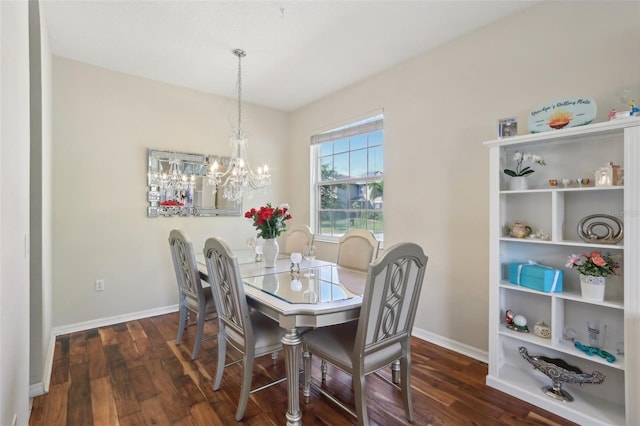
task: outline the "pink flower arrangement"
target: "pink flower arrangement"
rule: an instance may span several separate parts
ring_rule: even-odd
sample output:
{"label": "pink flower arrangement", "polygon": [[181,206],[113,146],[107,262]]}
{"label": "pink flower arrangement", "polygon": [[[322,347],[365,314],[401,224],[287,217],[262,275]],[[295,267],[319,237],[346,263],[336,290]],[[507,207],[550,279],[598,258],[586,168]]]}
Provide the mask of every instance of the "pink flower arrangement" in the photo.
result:
{"label": "pink flower arrangement", "polygon": [[568,262],[565,266],[569,268],[576,268],[581,274],[600,277],[605,277],[612,274],[615,275],[615,271],[620,265],[613,258],[610,254],[602,255],[600,251],[593,251],[588,254],[584,253],[579,256],[573,253],[568,259]]}

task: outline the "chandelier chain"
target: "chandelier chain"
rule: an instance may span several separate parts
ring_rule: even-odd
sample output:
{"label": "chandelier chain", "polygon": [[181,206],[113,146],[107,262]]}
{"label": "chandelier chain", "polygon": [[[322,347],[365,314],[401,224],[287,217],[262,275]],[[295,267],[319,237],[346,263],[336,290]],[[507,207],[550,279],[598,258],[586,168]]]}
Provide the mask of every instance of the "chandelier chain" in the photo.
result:
{"label": "chandelier chain", "polygon": [[232,52],[238,57],[238,68],[237,83],[238,103],[237,107],[238,109],[238,117],[237,138],[239,139],[242,133],[241,129],[242,113],[242,107],[241,109],[242,101],[242,67],[241,60],[242,62],[242,57],[246,56],[246,52],[240,49],[236,49]]}

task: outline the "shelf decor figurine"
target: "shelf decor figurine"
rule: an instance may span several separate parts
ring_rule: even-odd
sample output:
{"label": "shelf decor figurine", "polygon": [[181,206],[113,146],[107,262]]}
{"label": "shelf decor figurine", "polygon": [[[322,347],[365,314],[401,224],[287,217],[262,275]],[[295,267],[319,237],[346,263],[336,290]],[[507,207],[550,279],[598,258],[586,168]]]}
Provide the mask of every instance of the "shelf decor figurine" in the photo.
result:
{"label": "shelf decor figurine", "polygon": [[534,333],[538,336],[544,338],[550,338],[551,336],[551,330],[549,326],[543,321],[540,321],[534,325]]}
{"label": "shelf decor figurine", "polygon": [[542,391],[547,395],[557,400],[570,402],[574,399],[568,392],[562,389],[562,383],[572,383],[582,385],[586,383],[596,384],[600,384],[604,382],[605,376],[598,371],[594,371],[590,374],[584,373],[577,367],[571,365],[559,358],[551,358],[544,356],[535,356],[529,355],[526,347],[519,347],[520,355],[536,369],[540,371],[552,380],[554,386],[546,386],[542,387]]}
{"label": "shelf decor figurine", "polygon": [[505,320],[507,328],[520,332],[524,333],[528,333],[529,331],[527,324],[527,319],[522,315],[515,315],[512,310],[507,310],[505,316]]}
{"label": "shelf decor figurine", "polygon": [[510,190],[527,190],[528,188],[526,177],[535,171],[529,166],[523,167],[523,162],[526,161],[541,165],[546,165],[545,160],[540,156],[529,153],[524,153],[517,150],[513,158],[516,163],[516,167],[515,170],[509,169],[504,169],[503,172],[507,175],[513,178],[510,182]]}
{"label": "shelf decor figurine", "polygon": [[[577,230],[578,234],[583,241],[590,243],[615,244],[622,240],[624,234],[623,223],[622,221],[614,216],[603,214],[593,214],[585,217],[580,220],[577,226]],[[600,229],[605,231],[605,233],[597,233],[595,229]],[[595,219],[603,219],[609,221],[591,221]],[[616,229],[611,225],[615,225]]]}
{"label": "shelf decor figurine", "polygon": [[610,254],[602,255],[601,252],[596,250],[588,254],[584,253],[579,256],[574,254],[568,257],[568,262],[565,266],[569,268],[576,268],[580,274],[581,293],[583,298],[592,300],[603,301],[606,281],[606,277],[610,275],[615,275],[615,270],[619,267],[619,263],[616,262]]}

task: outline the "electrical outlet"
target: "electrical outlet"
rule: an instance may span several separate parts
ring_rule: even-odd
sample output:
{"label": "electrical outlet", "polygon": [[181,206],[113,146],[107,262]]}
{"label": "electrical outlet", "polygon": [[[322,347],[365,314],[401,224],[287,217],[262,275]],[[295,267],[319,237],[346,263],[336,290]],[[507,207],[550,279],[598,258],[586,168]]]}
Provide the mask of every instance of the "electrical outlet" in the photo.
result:
{"label": "electrical outlet", "polygon": [[103,279],[99,279],[95,281],[95,291],[97,292],[104,291],[104,286],[105,284]]}

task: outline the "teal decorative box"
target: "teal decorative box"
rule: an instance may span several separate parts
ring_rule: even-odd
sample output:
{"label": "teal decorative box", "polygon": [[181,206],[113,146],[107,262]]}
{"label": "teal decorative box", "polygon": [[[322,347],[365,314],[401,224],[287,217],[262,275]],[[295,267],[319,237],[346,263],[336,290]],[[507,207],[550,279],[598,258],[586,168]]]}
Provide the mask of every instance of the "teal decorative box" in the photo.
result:
{"label": "teal decorative box", "polygon": [[563,292],[563,271],[555,269],[545,266],[530,262],[531,263],[509,263],[509,281],[514,284],[544,292]]}

